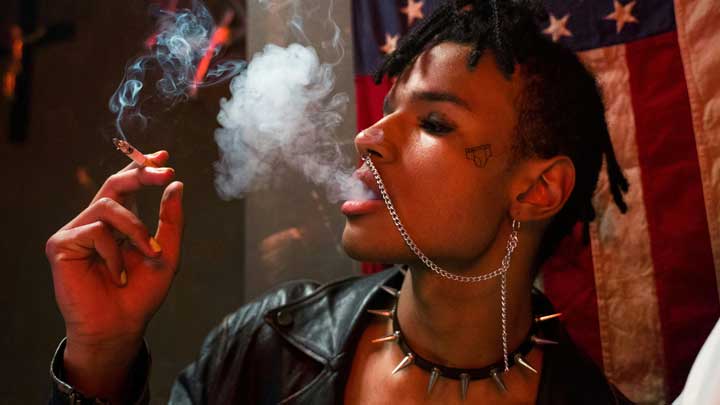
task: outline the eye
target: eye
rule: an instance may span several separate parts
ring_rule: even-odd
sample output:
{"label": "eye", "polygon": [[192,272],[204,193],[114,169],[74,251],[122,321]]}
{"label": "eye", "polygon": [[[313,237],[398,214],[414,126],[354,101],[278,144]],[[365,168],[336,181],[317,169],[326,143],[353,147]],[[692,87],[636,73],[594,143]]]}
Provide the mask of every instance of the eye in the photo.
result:
{"label": "eye", "polygon": [[441,115],[436,113],[432,113],[424,117],[419,118],[419,124],[420,128],[421,128],[429,133],[439,135],[443,134],[447,134],[455,130],[455,126]]}

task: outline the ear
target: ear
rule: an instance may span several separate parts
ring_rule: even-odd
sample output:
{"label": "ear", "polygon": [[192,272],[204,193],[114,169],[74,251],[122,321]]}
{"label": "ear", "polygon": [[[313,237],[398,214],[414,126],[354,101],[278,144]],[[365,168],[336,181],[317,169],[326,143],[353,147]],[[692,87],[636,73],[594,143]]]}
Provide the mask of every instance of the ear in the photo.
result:
{"label": "ear", "polygon": [[523,163],[518,172],[518,177],[512,189],[511,215],[516,219],[522,222],[533,221],[540,221],[550,219],[562,209],[569,197],[574,187],[575,181],[575,169],[571,160],[565,156],[558,156],[551,159],[532,159]]}

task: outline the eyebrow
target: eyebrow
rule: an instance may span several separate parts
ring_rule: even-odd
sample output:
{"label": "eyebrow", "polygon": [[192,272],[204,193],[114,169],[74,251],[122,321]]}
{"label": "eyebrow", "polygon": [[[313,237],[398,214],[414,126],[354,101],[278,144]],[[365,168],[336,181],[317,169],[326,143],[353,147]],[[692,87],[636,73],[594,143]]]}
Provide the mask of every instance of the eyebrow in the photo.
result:
{"label": "eyebrow", "polygon": [[465,101],[459,97],[454,94],[446,92],[438,92],[427,91],[423,92],[419,92],[413,93],[412,98],[418,100],[430,102],[448,102],[459,106],[465,109],[470,110],[469,104]]}
{"label": "eyebrow", "polygon": [[[423,91],[421,92],[414,92],[411,98],[416,101],[435,102],[445,102],[454,104],[467,110],[471,110],[469,104],[464,100],[453,93],[428,91]],[[393,111],[394,107],[391,102],[390,97],[390,93],[384,98],[383,108],[383,112],[387,114]]]}

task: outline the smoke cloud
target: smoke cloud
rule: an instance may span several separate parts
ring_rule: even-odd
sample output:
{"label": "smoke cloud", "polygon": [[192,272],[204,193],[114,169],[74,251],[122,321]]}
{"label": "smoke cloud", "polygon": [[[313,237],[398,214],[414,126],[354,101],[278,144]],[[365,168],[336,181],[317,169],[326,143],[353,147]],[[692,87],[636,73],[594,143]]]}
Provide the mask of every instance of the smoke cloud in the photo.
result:
{"label": "smoke cloud", "polygon": [[[216,188],[222,199],[240,198],[249,191],[269,186],[284,167],[288,167],[301,173],[312,183],[325,188],[330,201],[372,198],[372,194],[363,183],[352,175],[352,162],[342,153],[333,132],[340,125],[350,97],[343,93],[333,94],[335,75],[333,69],[345,55],[339,28],[332,18],[332,2],[326,22],[333,30],[332,38],[322,42],[323,49],[333,48],[339,57],[331,63],[321,63],[316,50],[310,45],[291,44],[286,48],[275,45],[267,45],[262,52],[255,54],[246,69],[230,83],[232,98],[221,100],[221,110],[217,118],[222,128],[216,129],[215,138],[221,153],[221,160],[216,163]],[[280,8],[291,7],[294,14],[287,24],[299,42],[310,43],[303,30],[303,19],[299,16],[300,2],[296,0],[259,0],[269,11],[276,11]]]}
{"label": "smoke cloud", "polygon": [[[333,69],[345,55],[339,28],[332,18],[332,4],[326,22],[333,32],[332,36],[321,44],[324,49],[334,49],[338,56],[332,63],[322,63],[303,30],[303,20],[299,13],[301,3],[297,0],[256,0],[271,13],[287,7],[294,12],[287,26],[301,44],[292,44],[287,47],[268,45],[248,63],[241,61],[227,61],[211,66],[201,86],[209,86],[233,78],[230,85],[231,98],[221,100],[218,121],[221,126],[214,134],[222,158],[215,164],[216,174],[215,185],[218,193],[223,199],[241,198],[251,191],[277,184],[276,178],[288,168],[300,172],[312,183],[325,188],[330,201],[371,198],[372,194],[363,183],[352,175],[353,162],[343,154],[333,132],[340,126],[349,98],[345,93],[333,94],[335,75]],[[137,59],[127,67],[124,79],[110,101],[110,109],[117,114],[117,130],[124,139],[123,122],[132,117],[145,120],[137,105],[147,69],[158,67],[162,77],[155,83],[156,94],[173,103],[186,99],[189,90],[193,85],[198,64],[211,46],[210,39],[215,27],[212,17],[201,1],[194,1],[191,9],[160,13],[157,40],[152,52]]]}
{"label": "smoke cloud", "polygon": [[249,190],[271,183],[278,169],[285,165],[302,173],[314,184],[326,186],[329,199],[333,202],[343,199],[363,199],[371,196],[364,184],[352,176],[348,163],[333,135],[333,131],[342,121],[342,114],[349,101],[348,95],[342,93],[331,96],[335,80],[332,65],[320,62],[316,51],[311,47],[293,44],[286,48],[268,44],[263,51],[255,55],[246,70],[231,81],[232,99],[222,100],[218,121],[222,127],[216,130],[215,137],[223,157],[217,164],[216,188],[222,198],[238,198]]}

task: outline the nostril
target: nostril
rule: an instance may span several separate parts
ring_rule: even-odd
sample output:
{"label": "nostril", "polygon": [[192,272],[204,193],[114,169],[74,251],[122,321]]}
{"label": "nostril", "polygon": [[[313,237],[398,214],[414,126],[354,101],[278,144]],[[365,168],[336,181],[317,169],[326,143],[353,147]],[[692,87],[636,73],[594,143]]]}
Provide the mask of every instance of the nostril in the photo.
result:
{"label": "nostril", "polygon": [[384,156],[379,152],[376,151],[372,149],[367,149],[367,154],[381,158]]}

